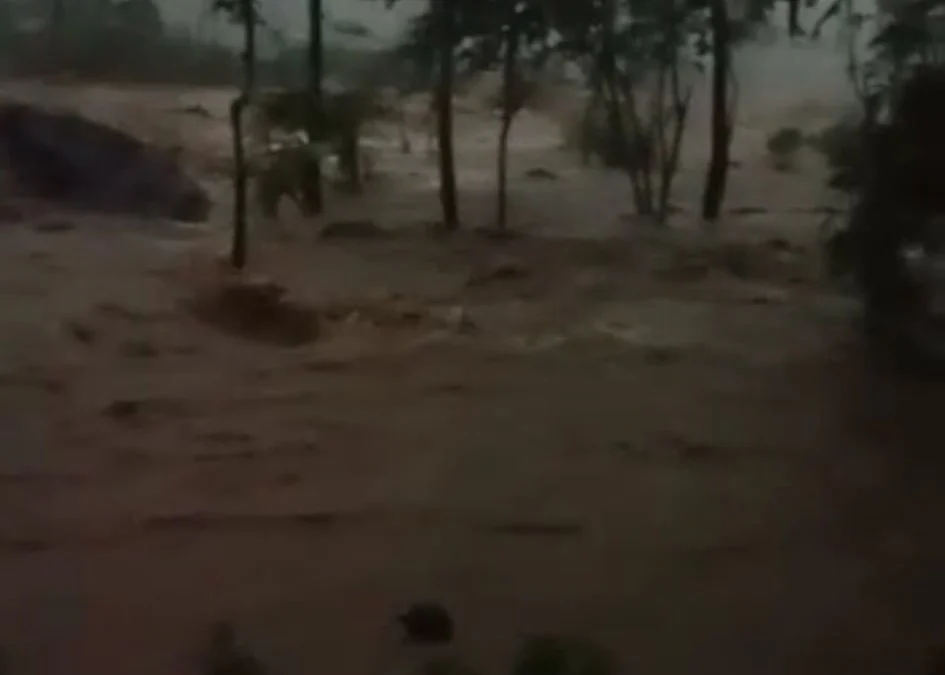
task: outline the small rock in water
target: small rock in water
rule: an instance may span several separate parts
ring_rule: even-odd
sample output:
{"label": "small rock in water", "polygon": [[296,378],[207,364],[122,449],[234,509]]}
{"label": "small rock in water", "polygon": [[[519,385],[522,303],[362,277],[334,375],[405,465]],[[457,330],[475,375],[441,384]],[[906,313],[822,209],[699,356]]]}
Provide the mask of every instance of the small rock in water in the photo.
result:
{"label": "small rock in water", "polygon": [[127,419],[135,416],[140,412],[141,406],[141,402],[131,399],[117,399],[106,406],[104,411],[107,415],[116,419]]}

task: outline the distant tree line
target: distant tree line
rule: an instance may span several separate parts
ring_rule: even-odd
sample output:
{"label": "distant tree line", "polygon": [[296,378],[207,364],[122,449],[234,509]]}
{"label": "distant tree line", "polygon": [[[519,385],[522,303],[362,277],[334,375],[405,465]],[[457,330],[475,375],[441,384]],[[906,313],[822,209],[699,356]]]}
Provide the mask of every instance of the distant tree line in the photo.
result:
{"label": "distant tree line", "polygon": [[[193,28],[168,24],[154,0],[0,0],[0,74],[9,77],[71,76],[80,79],[236,86],[241,80],[238,49],[200,36]],[[270,48],[261,52],[257,67],[259,83],[270,85],[295,86],[306,81],[306,45],[288,44],[276,31],[262,24]],[[351,67],[364,58],[363,50],[330,46],[325,49],[325,63],[329,73]]]}

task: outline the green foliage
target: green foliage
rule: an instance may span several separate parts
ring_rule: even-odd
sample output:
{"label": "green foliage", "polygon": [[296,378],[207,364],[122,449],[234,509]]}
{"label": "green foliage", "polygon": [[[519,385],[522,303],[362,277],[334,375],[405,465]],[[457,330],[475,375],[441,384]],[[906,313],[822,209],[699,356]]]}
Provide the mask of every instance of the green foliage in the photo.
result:
{"label": "green foliage", "polygon": [[945,0],[917,0],[897,7],[892,20],[881,28],[870,42],[869,47],[876,60],[899,66],[923,64],[941,61],[941,17],[936,15],[937,11],[945,7]]}
{"label": "green foliage", "polygon": [[[551,28],[544,5],[537,0],[514,2],[510,0],[464,0],[456,3],[457,42],[452,45],[456,74],[461,79],[499,66],[508,35],[513,28],[519,48],[519,59],[532,68],[540,67],[553,51],[546,41]],[[438,43],[435,19],[430,8],[411,19],[403,36],[394,49],[393,59],[409,70],[408,87],[411,91],[432,89],[436,70]]]}
{"label": "green foliage", "polygon": [[[419,78],[431,90],[439,56],[443,49],[452,52],[458,76],[501,67],[504,73],[512,72],[521,79],[547,77],[546,67],[553,56],[582,70],[590,102],[583,120],[565,128],[566,144],[580,149],[584,157],[598,156],[606,166],[624,170],[630,178],[638,211],[664,219],[692,98],[690,71],[701,69],[713,45],[709,0],[690,0],[680,3],[650,0],[454,0],[449,3],[455,29],[450,45],[441,45],[433,2],[412,21],[397,51],[401,61],[412,63]],[[752,25],[762,20],[775,0],[751,0],[748,20],[731,27],[732,36],[723,39],[736,41],[750,36]],[[516,49],[514,69],[504,57],[510,44]],[[510,108],[519,109],[521,101],[517,100]],[[385,0],[388,7],[398,0]]]}
{"label": "green foliage", "polygon": [[[866,58],[861,62],[855,49],[850,49],[848,66],[850,77],[862,105],[862,115],[844,117],[809,140],[811,146],[823,154],[831,171],[828,181],[831,187],[847,192],[858,192],[863,186],[871,157],[868,151],[884,116],[901,109],[903,92],[919,73],[932,72],[945,65],[945,36],[941,11],[945,6],[945,0],[920,0],[900,4],[884,22],[855,13],[849,0],[835,0],[824,14],[826,18],[841,17],[847,24],[852,44],[861,30],[872,27],[877,29],[875,34],[867,43]],[[907,108],[937,110],[935,86],[924,88],[926,99]],[[927,120],[923,122],[892,119],[891,123],[900,126],[926,126],[920,135],[933,131],[938,122]]]}
{"label": "green foliage", "polygon": [[867,123],[872,124],[883,109],[894,104],[903,83],[908,81],[918,68],[945,64],[945,34],[941,11],[945,6],[945,0],[917,0],[898,4],[888,18],[869,17],[855,13],[849,0],[836,0],[835,4],[845,6],[844,16],[852,45],[863,29],[875,29],[875,34],[868,40],[866,58],[861,63],[856,49],[850,48],[848,68],[851,80],[863,106]]}

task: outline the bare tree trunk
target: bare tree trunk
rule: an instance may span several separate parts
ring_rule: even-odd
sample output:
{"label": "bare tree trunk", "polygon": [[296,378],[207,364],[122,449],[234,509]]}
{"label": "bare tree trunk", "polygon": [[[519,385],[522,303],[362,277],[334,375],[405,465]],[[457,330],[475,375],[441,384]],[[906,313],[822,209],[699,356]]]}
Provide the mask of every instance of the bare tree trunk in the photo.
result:
{"label": "bare tree trunk", "polygon": [[243,114],[248,103],[248,99],[245,93],[237,97],[232,103],[230,109],[230,119],[233,141],[234,165],[234,198],[233,227],[231,245],[231,265],[238,270],[244,269],[247,263],[247,173],[245,153],[243,139]]}
{"label": "bare tree trunk", "polygon": [[524,93],[519,90],[516,68],[519,43],[517,26],[511,24],[517,19],[513,10],[509,19],[508,34],[506,41],[502,75],[502,112],[501,125],[498,143],[497,166],[497,206],[496,231],[504,234],[508,229],[508,142],[512,124],[518,107],[523,102],[517,99]]}
{"label": "bare tree trunk", "polygon": [[630,179],[636,212],[641,215],[651,215],[653,211],[653,193],[650,173],[652,156],[647,154],[651,148],[644,147],[651,141],[637,113],[636,102],[632,84],[621,78],[616,62],[617,49],[614,34],[618,8],[615,0],[609,0],[604,8],[604,22],[601,38],[601,50],[598,55],[597,68],[598,85],[603,96],[608,122],[608,135],[621,167]]}
{"label": "bare tree trunk", "polygon": [[[314,142],[321,132],[320,127],[324,112],[323,95],[323,37],[322,0],[309,0],[308,86],[311,99],[311,107],[306,118],[306,133],[310,142]],[[303,208],[310,215],[317,215],[323,211],[323,195],[320,165],[319,161],[306,161],[302,167],[302,178],[301,187]]]}
{"label": "bare tree trunk", "polygon": [[255,86],[256,42],[256,18],[253,0],[241,0],[241,10],[244,32],[244,50],[242,56],[243,76],[244,80],[241,94],[231,104],[230,113],[231,129],[233,137],[234,165],[234,202],[233,225],[231,248],[231,265],[238,270],[244,269],[247,263],[247,170],[243,138],[243,114],[252,97]]}
{"label": "bare tree trunk", "polygon": [[660,130],[662,149],[661,153],[659,194],[657,204],[657,220],[661,223],[667,222],[670,213],[670,196],[673,183],[678,170],[680,153],[688,119],[692,93],[691,87],[687,87],[683,93],[679,72],[679,64],[674,62],[671,67],[670,78],[670,86],[673,105],[673,115],[672,120],[673,126],[671,138],[667,140],[662,120],[660,124]]}
{"label": "bare tree trunk", "polygon": [[711,118],[711,154],[708,166],[702,206],[702,216],[706,221],[713,222],[718,220],[724,199],[728,173],[730,143],[732,132],[727,94],[731,55],[731,40],[730,27],[725,0],[712,0],[710,9],[711,15],[713,64],[711,89],[712,93]]}
{"label": "bare tree trunk", "polygon": [[497,163],[497,209],[496,230],[500,233],[508,232],[508,181],[507,177],[508,157],[508,142],[512,121],[512,116],[503,116],[499,137],[499,147]]}
{"label": "bare tree trunk", "polygon": [[802,36],[804,32],[801,26],[799,17],[800,13],[801,0],[787,0],[788,8],[788,32],[790,37]]}
{"label": "bare tree trunk", "polygon": [[443,226],[446,231],[456,231],[459,227],[459,221],[453,138],[453,111],[452,107],[454,76],[455,18],[454,0],[431,0],[437,23],[437,30],[439,61],[438,66],[439,70],[436,90],[437,130],[439,150],[440,196],[443,213]]}

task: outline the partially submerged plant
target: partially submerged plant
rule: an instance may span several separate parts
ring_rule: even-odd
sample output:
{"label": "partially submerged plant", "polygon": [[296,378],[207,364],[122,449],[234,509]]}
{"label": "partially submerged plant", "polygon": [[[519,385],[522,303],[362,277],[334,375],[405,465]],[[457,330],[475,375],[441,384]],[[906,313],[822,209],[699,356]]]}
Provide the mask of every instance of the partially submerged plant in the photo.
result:
{"label": "partially submerged plant", "polygon": [[858,189],[863,183],[866,160],[865,151],[864,126],[862,120],[852,115],[846,115],[806,139],[807,144],[823,156],[829,169],[828,186],[839,191],[850,193]]}
{"label": "partially submerged plant", "polygon": [[769,134],[766,145],[769,156],[775,169],[779,171],[787,171],[794,168],[797,154],[804,145],[804,136],[800,129],[793,127],[786,127]]}
{"label": "partially submerged plant", "polygon": [[680,152],[690,108],[693,86],[692,71],[701,69],[706,50],[707,24],[704,13],[685,3],[645,3],[635,21],[627,23],[620,20],[615,3],[601,3],[594,11],[568,16],[564,26],[566,53],[583,65],[589,99],[578,137],[583,140],[578,145],[592,150],[581,153],[587,158],[595,153],[592,148],[598,146],[603,159],[626,173],[630,181],[637,213],[656,217],[657,222],[665,222],[669,214],[669,200],[673,182],[679,167]]}
{"label": "partially submerged plant", "polygon": [[[584,165],[597,161],[604,167],[610,169],[641,168],[647,166],[649,155],[652,151],[652,140],[645,134],[637,134],[624,138],[622,143],[617,140],[615,131],[601,100],[588,100],[579,115],[567,120],[563,129],[565,147],[578,152]],[[624,113],[624,124],[630,124],[629,114]]]}

